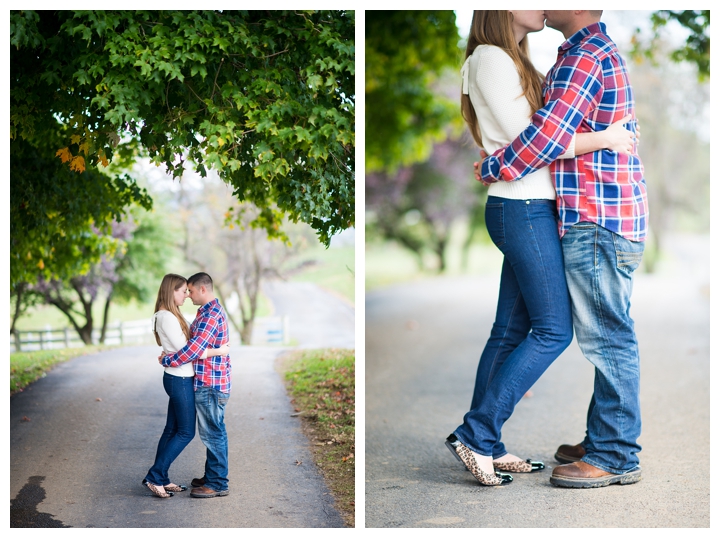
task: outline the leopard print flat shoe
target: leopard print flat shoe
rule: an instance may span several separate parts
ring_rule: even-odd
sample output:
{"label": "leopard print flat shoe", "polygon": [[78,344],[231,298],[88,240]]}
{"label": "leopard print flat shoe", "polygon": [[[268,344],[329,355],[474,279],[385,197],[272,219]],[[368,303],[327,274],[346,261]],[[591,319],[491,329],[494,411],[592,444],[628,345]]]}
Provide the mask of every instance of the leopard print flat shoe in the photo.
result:
{"label": "leopard print flat shoe", "polygon": [[542,470],[546,467],[543,462],[527,460],[526,461],[508,462],[498,462],[494,461],[493,465],[496,470],[508,472],[521,473],[530,473]]}
{"label": "leopard print flat shoe", "polygon": [[188,487],[184,485],[180,485],[171,484],[164,486],[165,491],[177,493],[187,491]]}
{"label": "leopard print flat shoe", "polygon": [[456,438],[455,434],[451,434],[447,439],[445,444],[453,453],[466,467],[481,484],[487,486],[498,486],[510,483],[513,479],[511,475],[496,472],[493,474],[486,473],[480,469],[471,450]]}
{"label": "leopard print flat shoe", "polygon": [[154,496],[161,498],[168,498],[174,496],[174,493],[165,491],[164,486],[158,486],[149,482],[144,479],[143,485],[147,486],[150,490]]}

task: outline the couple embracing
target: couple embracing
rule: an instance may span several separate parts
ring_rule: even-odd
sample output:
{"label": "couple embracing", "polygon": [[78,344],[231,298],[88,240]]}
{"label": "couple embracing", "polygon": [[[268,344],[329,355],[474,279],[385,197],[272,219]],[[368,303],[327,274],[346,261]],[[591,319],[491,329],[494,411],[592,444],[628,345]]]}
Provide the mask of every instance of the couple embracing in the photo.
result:
{"label": "couple embracing", "polygon": [[[642,163],[637,154],[638,124],[626,65],[600,19],[603,11],[475,11],[463,69],[462,113],[478,146],[487,150],[481,165],[476,164],[476,178],[489,187],[485,218],[490,237],[504,255],[496,318],[478,366],[472,403],[461,424],[446,440],[446,445],[482,485],[495,486],[511,483],[511,474],[541,471],[545,464],[510,454],[501,440],[501,430],[520,399],[572,341],[574,329],[580,349],[595,368],[594,390],[588,407],[585,438],[578,444],[563,444],[554,455],[563,464],[554,468],[549,482],[559,487],[586,488],[635,483],[641,479],[638,438],[641,430],[638,345],[629,311],[634,271],[640,263],[648,224],[647,194]],[[527,34],[542,30],[545,24],[560,31],[566,39],[559,48],[557,60],[544,79],[529,60]]]}
{"label": "couple embracing", "polygon": [[[153,318],[153,329],[157,343],[163,347],[163,354],[157,359],[165,367],[163,385],[169,399],[166,425],[159,441],[154,463],[141,483],[157,497],[166,498],[187,490],[187,486],[174,483],[168,478],[169,467],[194,437],[196,417],[199,435],[207,450],[203,477],[192,479],[190,497],[209,498],[228,495],[228,442],[224,419],[225,407],[230,396],[231,374],[226,313],[214,295],[212,278],[205,273],[198,273],[187,279],[175,274],[166,274],[161,283]],[[188,296],[199,309],[192,324],[188,324],[179,309]]]}

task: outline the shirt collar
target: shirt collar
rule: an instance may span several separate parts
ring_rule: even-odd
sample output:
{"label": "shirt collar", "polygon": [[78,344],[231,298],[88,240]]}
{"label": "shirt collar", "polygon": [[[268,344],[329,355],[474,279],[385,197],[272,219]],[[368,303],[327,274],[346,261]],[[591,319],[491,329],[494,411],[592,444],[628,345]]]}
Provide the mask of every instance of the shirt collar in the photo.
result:
{"label": "shirt collar", "polygon": [[557,52],[560,54],[570,49],[580,43],[586,36],[599,33],[606,34],[606,25],[602,22],[597,22],[585,27],[574,34],[563,43],[562,43]]}
{"label": "shirt collar", "polygon": [[215,307],[219,302],[217,298],[216,298],[211,301],[205,304],[198,309],[198,313],[208,311]]}

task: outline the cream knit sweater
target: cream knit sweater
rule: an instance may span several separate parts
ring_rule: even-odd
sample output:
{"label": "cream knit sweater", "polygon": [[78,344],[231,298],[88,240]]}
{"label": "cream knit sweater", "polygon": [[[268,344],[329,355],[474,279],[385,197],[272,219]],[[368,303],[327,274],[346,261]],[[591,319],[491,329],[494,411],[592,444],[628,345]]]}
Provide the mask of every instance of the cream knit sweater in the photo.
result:
{"label": "cream knit sweater", "polygon": [[[152,317],[153,328],[157,333],[162,344],[163,350],[166,354],[174,354],[186,345],[187,339],[181,328],[180,323],[174,314],[166,310],[159,310]],[[194,376],[194,369],[193,362],[191,361],[176,367],[165,367],[165,372],[175,376],[186,377],[190,377]]]}
{"label": "cream knit sweater", "polygon": [[[511,57],[499,47],[488,45],[479,45],[467,59],[462,69],[463,81],[463,93],[469,95],[476,113],[485,151],[490,154],[509,144],[528,127],[533,111],[524,95],[517,69]],[[555,199],[556,195],[554,184],[548,168],[546,167],[515,181],[499,181],[489,186],[488,195],[512,199]],[[566,152],[560,158],[574,158],[575,136]]]}

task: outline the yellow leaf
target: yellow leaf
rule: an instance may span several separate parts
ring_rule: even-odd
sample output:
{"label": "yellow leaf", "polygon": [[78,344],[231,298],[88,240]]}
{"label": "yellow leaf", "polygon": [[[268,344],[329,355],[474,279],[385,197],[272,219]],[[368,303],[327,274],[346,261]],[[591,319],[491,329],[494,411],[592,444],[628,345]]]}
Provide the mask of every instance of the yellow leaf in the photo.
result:
{"label": "yellow leaf", "polygon": [[222,147],[225,143],[224,139],[220,137],[219,136],[217,140],[218,146]]}
{"label": "yellow leaf", "polygon": [[32,259],[32,255],[30,251],[29,250],[26,257],[28,260]]}
{"label": "yellow leaf", "polygon": [[85,161],[83,157],[81,156],[77,156],[72,159],[72,161],[70,165],[71,170],[81,173],[85,171]]}
{"label": "yellow leaf", "polygon": [[86,141],[79,145],[79,150],[87,155],[88,154],[89,146],[87,141]]}
{"label": "yellow leaf", "polygon": [[71,138],[71,143],[76,144],[80,142],[81,138],[81,136],[79,135],[72,135]]}
{"label": "yellow leaf", "polygon": [[105,152],[99,152],[98,154],[100,162],[101,163],[103,167],[107,167],[109,164],[109,162],[104,153]]}
{"label": "yellow leaf", "polygon": [[40,270],[44,269],[44,263],[42,259],[38,262],[37,266]]}
{"label": "yellow leaf", "polygon": [[69,149],[70,148],[65,147],[60,149],[56,152],[56,156],[60,157],[61,161],[64,163],[70,161],[72,158],[72,154]]}

